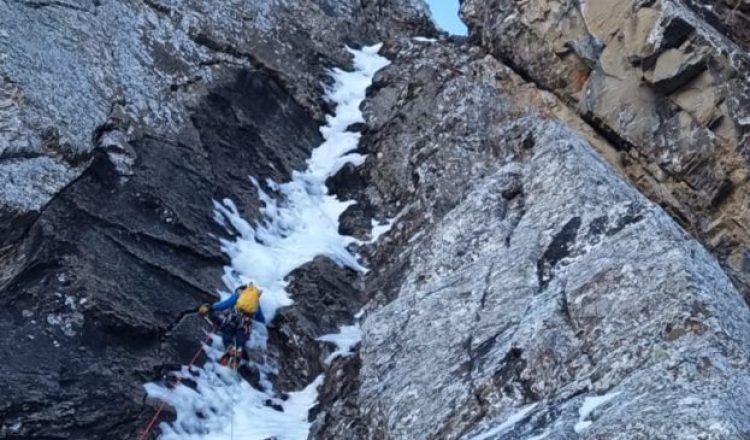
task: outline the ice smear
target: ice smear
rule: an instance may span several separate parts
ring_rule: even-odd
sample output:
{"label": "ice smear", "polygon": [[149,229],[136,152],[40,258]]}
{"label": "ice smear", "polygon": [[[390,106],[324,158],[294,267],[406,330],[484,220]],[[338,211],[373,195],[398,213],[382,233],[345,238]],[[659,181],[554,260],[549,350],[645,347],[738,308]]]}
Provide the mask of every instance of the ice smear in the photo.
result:
{"label": "ice smear", "polygon": [[380,236],[389,232],[398,219],[398,217],[391,219],[386,221],[385,223],[381,224],[376,220],[372,218],[371,225],[371,238],[369,243],[374,243],[378,240]]}
{"label": "ice smear", "polygon": [[[351,50],[355,70],[351,72],[335,69],[331,72],[334,83],[326,92],[326,98],[336,105],[335,115],[328,115],[321,132],[325,141],[312,152],[305,171],[293,173],[291,182],[279,183],[269,180],[263,185],[251,178],[263,203],[261,222],[253,226],[243,219],[234,203],[228,199],[215,203],[215,220],[239,235],[233,240],[221,240],[222,249],[230,257],[231,266],[225,268],[223,280],[229,290],[241,283],[253,281],[263,289],[261,305],[267,318],[272,319],[278,308],[291,303],[284,279],[291,271],[321,255],[329,257],[341,265],[360,271],[365,270],[347,248],[355,239],[338,235],[338,218],[351,202],[341,202],[328,193],[324,181],[348,163],[361,164],[365,157],[354,152],[361,134],[346,131],[347,127],[363,120],[359,107],[376,71],[389,63],[377,54],[380,44],[358,50]],[[149,397],[165,400],[176,409],[177,418],[174,423],[161,423],[162,440],[232,439],[257,440],[272,438],[279,440],[307,440],[309,430],[308,413],[317,398],[317,388],[322,382],[322,376],[284,401],[277,398],[264,376],[274,368],[268,365],[259,365],[264,391],[256,390],[238,377],[237,373],[214,362],[221,352],[216,346],[220,341],[215,338],[212,344],[204,349],[212,361],[190,371],[186,368],[178,375],[190,378],[196,387],[179,386],[172,391],[158,384],[146,384]],[[358,325],[356,329],[344,327],[340,335],[332,336],[340,350],[349,349],[358,331]],[[256,326],[249,348],[264,347],[266,343],[266,328]],[[279,405],[283,411],[272,408]]]}
{"label": "ice smear", "polygon": [[339,329],[339,333],[323,335],[316,340],[334,343],[338,348],[326,358],[325,363],[328,364],[334,359],[339,356],[347,356],[351,354],[351,351],[361,340],[362,335],[359,323],[355,323],[354,325],[348,326],[343,326]]}
{"label": "ice smear", "polygon": [[499,425],[477,436],[472,437],[470,440],[485,440],[493,437],[509,429],[522,420],[537,406],[537,402],[523,407],[518,411],[510,416],[506,421]]}
{"label": "ice smear", "polygon": [[591,413],[598,407],[608,402],[618,396],[622,392],[614,392],[599,396],[587,397],[579,409],[579,422],[575,424],[574,429],[577,434],[588,428],[593,422],[586,420]]}

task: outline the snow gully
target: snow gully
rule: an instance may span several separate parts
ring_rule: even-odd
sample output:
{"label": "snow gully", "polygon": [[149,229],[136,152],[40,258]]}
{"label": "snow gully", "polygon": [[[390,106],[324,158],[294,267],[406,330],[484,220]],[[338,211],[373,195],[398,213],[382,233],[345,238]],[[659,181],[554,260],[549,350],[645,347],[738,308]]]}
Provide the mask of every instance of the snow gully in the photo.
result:
{"label": "snow gully", "polygon": [[[347,164],[361,165],[366,157],[352,152],[358,147],[360,134],[345,131],[351,124],[364,121],[359,108],[375,73],[388,64],[388,60],[378,55],[381,44],[355,50],[349,49],[353,57],[354,71],[335,69],[330,73],[335,83],[326,91],[326,98],[336,105],[335,114],[326,116],[326,123],[320,130],[325,141],[312,152],[305,171],[294,172],[291,182],[281,183],[268,180],[265,184],[281,196],[278,200],[265,193],[256,179],[250,178],[265,205],[262,209],[263,219],[258,225],[252,225],[242,218],[231,199],[215,203],[216,221],[239,232],[236,240],[221,240],[221,248],[231,259],[231,266],[226,267],[223,281],[229,290],[241,283],[253,281],[264,289],[261,304],[268,318],[272,319],[278,308],[293,303],[286,290],[285,277],[295,269],[319,256],[327,256],[339,264],[363,272],[364,268],[346,247],[357,239],[338,234],[338,218],[352,202],[342,202],[329,193],[324,181]],[[262,392],[237,379],[233,371],[214,362],[221,353],[216,348],[204,346],[210,360],[203,367],[183,368],[181,374],[196,383],[195,389],[180,385],[172,391],[156,384],[145,385],[149,396],[164,400],[176,409],[177,417],[173,423],[161,423],[161,440],[213,440],[237,438],[248,440],[260,440],[272,437],[281,440],[302,440],[307,438],[309,430],[308,413],[317,400],[317,389],[322,383],[322,376],[284,401],[277,399],[268,382]],[[259,328],[251,345],[265,347],[266,328]],[[283,413],[264,404],[269,400],[283,407]]]}

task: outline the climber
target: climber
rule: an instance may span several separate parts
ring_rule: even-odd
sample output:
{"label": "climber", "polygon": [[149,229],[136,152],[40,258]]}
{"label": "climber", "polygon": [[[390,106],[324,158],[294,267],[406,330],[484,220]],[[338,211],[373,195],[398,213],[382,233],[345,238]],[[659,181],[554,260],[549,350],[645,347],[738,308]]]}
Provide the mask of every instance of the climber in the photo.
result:
{"label": "climber", "polygon": [[[219,362],[223,365],[236,369],[241,359],[249,359],[244,347],[250,337],[253,320],[265,324],[265,319],[261,310],[259,301],[262,291],[252,283],[237,287],[232,295],[222,301],[217,302],[212,305],[204,304],[199,307],[198,312],[201,316],[208,316],[212,323],[219,327],[226,351]],[[221,312],[218,315],[212,312]]]}

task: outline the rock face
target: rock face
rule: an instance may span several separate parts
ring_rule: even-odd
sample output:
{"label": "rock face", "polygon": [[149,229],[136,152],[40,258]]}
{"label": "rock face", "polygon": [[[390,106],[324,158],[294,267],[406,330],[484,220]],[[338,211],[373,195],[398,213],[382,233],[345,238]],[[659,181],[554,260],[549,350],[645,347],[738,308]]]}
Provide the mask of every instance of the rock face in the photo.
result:
{"label": "rock face", "polygon": [[[6,190],[2,193],[3,221],[21,231],[59,190],[82,173],[93,148],[113,149],[126,167],[131,153],[126,146],[144,126],[164,135],[176,135],[190,125],[191,110],[200,105],[212,84],[231,81],[236,69],[255,70],[269,75],[317,119],[322,117],[321,87],[326,67],[349,63],[343,44],[360,44],[407,32],[430,33],[432,28],[421,3],[404,0],[381,2],[335,1],[192,1],[129,0],[125,1],[3,1],[0,50],[3,61],[0,106],[3,121],[0,178]],[[16,241],[18,234],[10,234],[3,241]]]}
{"label": "rock face", "polygon": [[530,2],[468,0],[462,3],[462,14],[469,23],[472,39],[541,87],[554,93],[579,113],[620,151],[618,165],[642,192],[665,208],[682,225],[717,255],[742,292],[747,295],[750,280],[746,276],[749,234],[742,224],[747,217],[748,186],[748,152],[750,123],[750,84],[747,74],[750,63],[746,41],[737,25],[743,19],[744,2],[717,2],[713,12],[699,2],[683,1],[632,2],[611,1],[579,2],[574,1]]}
{"label": "rock face", "polygon": [[626,172],[611,132],[591,123],[590,115],[564,104],[565,91],[543,91],[476,46],[447,40],[430,43],[402,40],[384,49],[395,61],[380,73],[366,105],[369,161],[356,174],[366,189],[351,194],[372,210],[399,219],[391,232],[365,252],[376,269],[365,281],[374,300],[368,305],[359,355],[332,365],[323,391],[315,438],[473,439],[586,438],[745,438],[750,432],[746,417],[750,402],[742,390],[750,379],[748,330],[750,313],[740,293],[715,258],[658,206],[644,197],[604,157]]}
{"label": "rock face", "polygon": [[[0,406],[0,437],[29,439],[130,438],[152,414],[141,387],[192,356],[202,324],[192,312],[220,289],[225,260],[217,241],[234,233],[213,221],[213,200],[229,197],[247,219],[257,218],[260,201],[247,176],[286,181],[321,140],[317,129],[330,105],[322,100],[327,69],[351,63],[344,46],[386,41],[381,52],[393,63],[378,73],[365,101],[361,152],[369,155],[362,167],[347,166],[327,183],[340,197],[356,201],[341,218],[341,231],[363,240],[358,251],[370,270],[363,278],[321,257],[296,270],[287,280],[296,304],[279,312],[263,355],[278,392],[299,390],[324,373],[310,439],[485,439],[662,438],[742,439],[750,437],[750,331],[747,212],[749,171],[750,89],[746,2],[669,0],[647,2],[464,0],[460,9],[471,31],[467,39],[437,33],[421,0],[240,0],[0,1],[0,181],[1,185],[0,308],[3,396]],[[331,349],[315,339],[351,321],[361,308],[363,338],[355,354],[324,362]],[[392,223],[390,231],[372,241],[372,223]]]}
{"label": "rock face", "polygon": [[[317,129],[328,104],[321,100],[326,69],[350,63],[344,44],[374,43],[394,35],[435,33],[421,1],[231,1],[35,1],[3,1],[0,22],[0,183],[0,223],[5,232],[0,239],[0,316],[3,401],[0,405],[0,438],[132,438],[154,411],[144,400],[143,383],[157,379],[170,368],[186,362],[198,347],[202,323],[193,313],[197,304],[214,299],[227,260],[219,251],[218,238],[230,234],[213,221],[213,200],[231,196],[248,219],[255,217],[259,203],[247,176],[282,181],[302,167],[311,149],[322,141]],[[343,320],[333,313],[327,322],[308,322],[312,307],[301,301],[298,307],[285,311],[272,338],[284,341],[273,356],[282,365],[312,363],[308,369],[280,367],[279,390],[294,389],[322,370],[319,358],[324,350],[313,338],[335,329]],[[344,272],[323,260],[302,271],[330,278],[331,296],[339,298],[347,320],[361,305]],[[301,281],[292,289],[298,294],[315,293],[315,284]]]}
{"label": "rock face", "polygon": [[[194,115],[195,137],[182,140],[147,135],[129,143],[133,156],[132,171],[122,174],[104,152],[97,153],[82,175],[56,195],[26,233],[18,274],[4,287],[3,351],[12,361],[2,367],[11,399],[4,404],[3,420],[22,420],[24,436],[100,435],[129,436],[141,409],[142,383],[158,376],[161,365],[189,359],[195,349],[201,321],[192,317],[197,303],[209,301],[220,285],[224,257],[220,254],[215,237],[225,234],[212,220],[212,198],[231,194],[252,202],[246,183],[246,174],[259,173],[263,159],[283,165],[285,172],[301,161],[317,137],[316,125],[297,104],[266,77],[255,73],[240,73],[237,82],[212,91],[200,114]],[[273,131],[275,117],[290,121],[285,137],[278,138]],[[247,131],[246,122],[236,121],[237,113],[258,126],[258,131]],[[228,149],[221,145],[228,140],[251,148]],[[69,414],[67,426],[50,423]],[[107,417],[121,426],[102,423],[99,417]],[[34,418],[29,417],[29,407],[38,408]],[[237,161],[250,164],[238,170]],[[32,388],[40,394],[26,394]],[[39,387],[38,377],[46,378]]]}

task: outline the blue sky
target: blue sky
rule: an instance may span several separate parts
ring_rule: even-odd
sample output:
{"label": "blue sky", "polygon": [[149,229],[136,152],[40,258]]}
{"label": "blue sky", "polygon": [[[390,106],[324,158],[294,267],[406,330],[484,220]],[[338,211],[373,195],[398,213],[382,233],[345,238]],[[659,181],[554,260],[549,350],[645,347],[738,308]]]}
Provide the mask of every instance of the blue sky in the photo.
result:
{"label": "blue sky", "polygon": [[459,0],[426,0],[432,12],[434,19],[440,27],[453,34],[465,35],[467,31],[465,26],[458,17]]}

